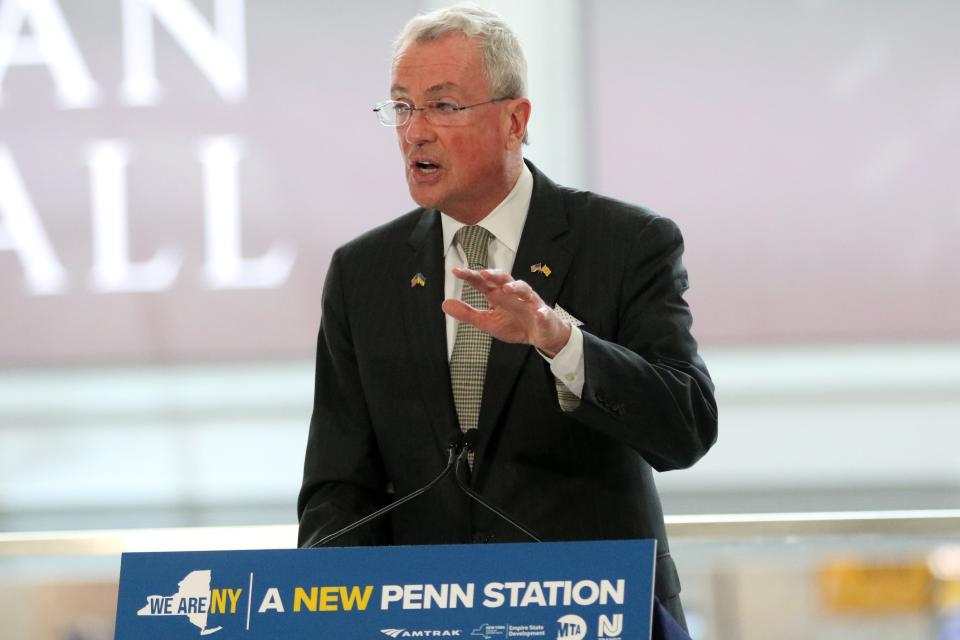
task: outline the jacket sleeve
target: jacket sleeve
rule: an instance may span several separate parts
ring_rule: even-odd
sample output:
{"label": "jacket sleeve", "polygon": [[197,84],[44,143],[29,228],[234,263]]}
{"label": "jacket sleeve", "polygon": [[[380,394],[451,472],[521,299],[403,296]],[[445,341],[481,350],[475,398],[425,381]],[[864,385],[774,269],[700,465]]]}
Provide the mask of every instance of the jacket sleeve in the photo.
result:
{"label": "jacket sleeve", "polygon": [[584,330],[584,387],[580,406],[571,414],[574,418],[627,444],[637,451],[658,471],[690,467],[713,445],[717,436],[717,408],[713,393],[714,387],[691,334],[692,319],[689,308],[682,296],[688,287],[687,273],[681,261],[683,241],[677,226],[667,218],[656,217],[647,222],[631,240],[623,259],[623,276],[617,293],[619,302],[616,332],[613,340],[604,340]]}
{"label": "jacket sleeve", "polygon": [[[341,257],[339,250],[333,257],[324,285],[321,322],[318,339],[315,380],[314,404],[305,456],[303,481],[298,501],[299,530],[298,545],[304,547],[313,545],[323,537],[371,513],[388,502],[387,483],[363,393],[348,320],[342,281]],[[330,543],[339,546],[377,545],[390,543],[385,520],[369,524]]]}

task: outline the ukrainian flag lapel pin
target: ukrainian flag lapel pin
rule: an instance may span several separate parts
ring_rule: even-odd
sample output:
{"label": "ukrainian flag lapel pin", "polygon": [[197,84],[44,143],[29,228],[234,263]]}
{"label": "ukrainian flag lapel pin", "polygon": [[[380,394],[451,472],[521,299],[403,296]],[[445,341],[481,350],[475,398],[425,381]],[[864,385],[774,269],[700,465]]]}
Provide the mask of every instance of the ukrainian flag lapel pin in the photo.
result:
{"label": "ukrainian flag lapel pin", "polygon": [[531,273],[539,272],[546,277],[550,276],[552,272],[548,265],[541,263],[537,263],[530,266]]}
{"label": "ukrainian flag lapel pin", "polygon": [[410,288],[421,287],[425,287],[426,283],[426,278],[421,272],[417,272],[413,277],[410,282]]}

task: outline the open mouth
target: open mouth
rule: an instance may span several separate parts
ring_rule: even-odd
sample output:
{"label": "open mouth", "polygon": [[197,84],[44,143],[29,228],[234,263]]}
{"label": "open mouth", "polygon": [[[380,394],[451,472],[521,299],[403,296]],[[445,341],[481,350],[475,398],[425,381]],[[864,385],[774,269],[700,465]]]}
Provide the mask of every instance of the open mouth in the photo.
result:
{"label": "open mouth", "polygon": [[425,161],[418,161],[413,164],[420,173],[428,174],[435,173],[439,167],[435,164],[431,162]]}

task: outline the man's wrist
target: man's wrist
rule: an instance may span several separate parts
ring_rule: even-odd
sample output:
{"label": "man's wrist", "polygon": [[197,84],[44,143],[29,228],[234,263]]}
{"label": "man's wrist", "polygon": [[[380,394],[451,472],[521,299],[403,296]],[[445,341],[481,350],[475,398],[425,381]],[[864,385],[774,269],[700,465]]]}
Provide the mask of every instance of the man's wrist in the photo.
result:
{"label": "man's wrist", "polygon": [[542,346],[537,346],[538,350],[551,359],[555,357],[568,343],[572,332],[572,328],[569,322],[561,319],[562,327],[562,331],[559,337],[550,343]]}

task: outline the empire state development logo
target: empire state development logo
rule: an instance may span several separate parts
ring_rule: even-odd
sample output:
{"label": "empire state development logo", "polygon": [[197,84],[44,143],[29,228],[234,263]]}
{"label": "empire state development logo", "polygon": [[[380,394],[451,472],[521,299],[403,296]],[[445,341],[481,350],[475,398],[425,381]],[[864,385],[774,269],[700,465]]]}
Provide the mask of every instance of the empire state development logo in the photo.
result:
{"label": "empire state development logo", "polygon": [[187,574],[178,584],[178,591],[170,595],[149,595],[146,599],[148,603],[137,612],[137,616],[182,616],[199,629],[200,636],[209,635],[221,630],[220,626],[208,628],[208,613],[223,613],[229,608],[231,612],[235,611],[241,589],[218,589],[211,591],[211,570],[194,570]]}

